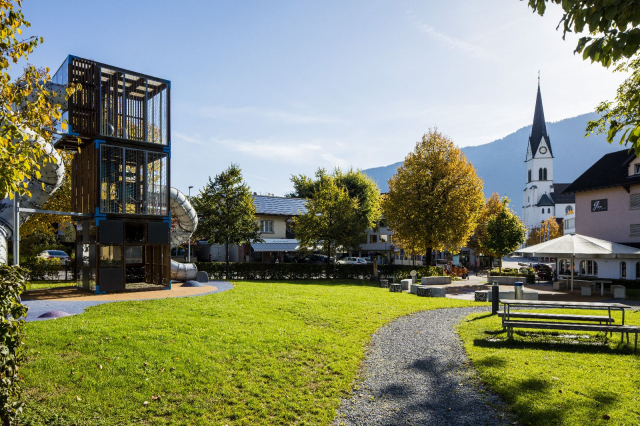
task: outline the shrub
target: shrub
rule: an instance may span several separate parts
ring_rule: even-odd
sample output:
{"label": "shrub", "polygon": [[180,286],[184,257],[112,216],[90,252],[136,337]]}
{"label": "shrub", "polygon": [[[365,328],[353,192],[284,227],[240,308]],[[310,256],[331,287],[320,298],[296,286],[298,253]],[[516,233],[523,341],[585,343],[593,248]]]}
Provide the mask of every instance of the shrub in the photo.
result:
{"label": "shrub", "polygon": [[5,265],[0,265],[0,315],[2,319],[0,326],[0,378],[0,419],[3,425],[10,425],[21,411],[23,403],[19,401],[21,378],[19,374],[19,368],[24,356],[21,346],[23,345],[24,335],[22,328],[25,319],[19,319],[26,316],[28,308],[20,303],[20,296],[25,288],[25,270],[19,267],[13,267]]}
{"label": "shrub", "polygon": [[[265,280],[297,280],[320,279],[326,277],[327,265],[321,264],[289,263],[230,263],[230,275],[227,279]],[[416,267],[405,265],[378,265],[379,277],[392,277],[397,279],[409,277],[410,271],[416,269],[418,278],[429,276],[443,276],[443,269],[439,267]],[[329,266],[330,270],[329,274],[332,279],[370,279],[373,272],[373,265],[352,265],[334,264]],[[225,279],[225,262],[197,262],[198,271],[207,272],[211,279]]]}
{"label": "shrub", "polygon": [[518,269],[512,268],[503,268],[501,273],[498,269],[492,269],[490,273],[491,276],[505,276],[526,277],[526,283],[530,284],[534,284],[536,279],[536,271],[532,268],[522,268]]}
{"label": "shrub", "polygon": [[57,259],[45,259],[36,257],[25,260],[22,265],[26,270],[26,278],[30,281],[58,279],[59,272],[62,268],[61,262]]}

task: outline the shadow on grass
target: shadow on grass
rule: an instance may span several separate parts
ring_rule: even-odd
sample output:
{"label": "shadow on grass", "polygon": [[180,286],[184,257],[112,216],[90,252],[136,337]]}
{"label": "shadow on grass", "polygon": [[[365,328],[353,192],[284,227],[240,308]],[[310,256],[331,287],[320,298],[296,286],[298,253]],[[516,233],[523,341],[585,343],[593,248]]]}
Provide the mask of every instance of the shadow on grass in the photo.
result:
{"label": "shadow on grass", "polygon": [[491,355],[484,358],[477,360],[476,360],[472,363],[476,366],[491,367],[501,367],[505,365],[506,365],[506,363],[504,359],[499,357],[495,355]]}
{"label": "shadow on grass", "polygon": [[[336,286],[345,287],[349,286],[354,287],[367,287],[380,288],[380,283],[376,281],[362,280],[338,279],[332,280],[324,279],[292,280],[279,279],[267,280],[260,280],[256,279],[252,280],[237,279],[230,282],[244,282],[252,284],[273,284],[273,283],[289,285],[305,285],[326,286],[331,287]],[[388,291],[390,290],[386,289],[384,290]]]}
{"label": "shadow on grass", "polygon": [[[484,339],[474,339],[474,346],[486,348],[499,349],[503,348],[508,349],[537,350],[542,350],[572,353],[599,354],[632,354],[634,351],[631,343],[631,346],[616,340],[614,336],[613,342],[618,344],[614,347],[610,347],[608,343],[604,343],[600,340],[597,344],[576,340],[563,342],[553,341],[536,341],[508,339],[496,339],[492,340]],[[553,339],[562,337],[551,335],[544,335],[543,339]],[[523,334],[515,332],[519,337],[531,338],[531,334]],[[493,334],[501,334],[502,330]],[[606,342],[610,342],[608,338]]]}
{"label": "shadow on grass", "polygon": [[465,320],[465,322],[471,322],[483,319],[488,318],[493,316],[493,314],[489,313],[483,315],[474,317],[470,319]]}

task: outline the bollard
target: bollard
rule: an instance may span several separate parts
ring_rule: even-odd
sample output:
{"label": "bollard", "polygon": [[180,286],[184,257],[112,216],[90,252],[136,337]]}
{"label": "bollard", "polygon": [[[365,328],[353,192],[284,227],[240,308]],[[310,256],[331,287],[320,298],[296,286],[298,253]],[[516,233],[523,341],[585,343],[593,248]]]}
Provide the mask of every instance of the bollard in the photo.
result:
{"label": "bollard", "polygon": [[492,314],[494,315],[498,313],[499,309],[499,286],[497,282],[493,282],[492,289]]}
{"label": "bollard", "polygon": [[514,286],[515,292],[515,299],[518,300],[522,300],[523,298],[523,283],[521,282],[516,282]]}

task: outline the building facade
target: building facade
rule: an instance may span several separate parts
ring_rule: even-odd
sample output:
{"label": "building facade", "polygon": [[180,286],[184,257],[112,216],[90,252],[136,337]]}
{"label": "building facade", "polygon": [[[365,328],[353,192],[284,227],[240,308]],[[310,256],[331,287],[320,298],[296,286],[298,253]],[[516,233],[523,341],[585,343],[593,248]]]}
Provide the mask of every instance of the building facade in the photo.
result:
{"label": "building facade", "polygon": [[523,209],[522,218],[525,225],[528,230],[539,227],[542,222],[553,216],[560,221],[568,214],[574,211],[575,199],[571,193],[562,193],[569,184],[563,183],[555,183],[553,175],[554,157],[550,138],[547,132],[541,96],[540,84],[538,87],[532,130],[528,142],[525,162],[526,168],[526,185],[523,191]]}

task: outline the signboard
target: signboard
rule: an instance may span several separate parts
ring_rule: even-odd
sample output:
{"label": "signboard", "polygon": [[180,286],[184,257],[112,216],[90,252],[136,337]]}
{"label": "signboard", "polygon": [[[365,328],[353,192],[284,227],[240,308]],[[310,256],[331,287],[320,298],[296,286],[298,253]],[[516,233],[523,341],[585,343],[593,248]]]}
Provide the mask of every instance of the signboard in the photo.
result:
{"label": "signboard", "polygon": [[607,211],[608,207],[608,199],[601,199],[597,200],[592,200],[591,203],[591,212],[594,212]]}

